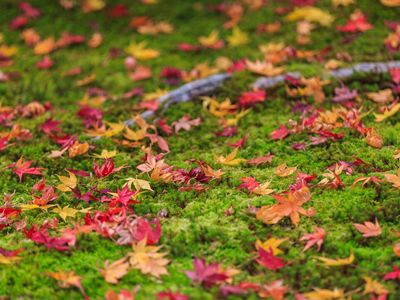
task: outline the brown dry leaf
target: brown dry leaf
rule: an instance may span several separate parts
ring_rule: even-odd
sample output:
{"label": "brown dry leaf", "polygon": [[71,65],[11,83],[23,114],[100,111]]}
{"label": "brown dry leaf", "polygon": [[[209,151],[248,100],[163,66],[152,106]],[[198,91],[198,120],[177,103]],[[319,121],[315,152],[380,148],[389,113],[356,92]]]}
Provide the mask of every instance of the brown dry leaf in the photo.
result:
{"label": "brown dry leaf", "polygon": [[364,224],[353,223],[354,227],[361,233],[363,233],[363,236],[366,237],[372,237],[380,235],[382,232],[382,230],[379,223],[377,219],[375,219],[375,223],[370,222],[368,221],[364,222]]}
{"label": "brown dry leaf", "polygon": [[96,79],[96,74],[92,73],[94,74],[91,74],[83,78],[78,80],[75,82],[76,86],[80,87],[83,86],[87,85],[95,81]]}
{"label": "brown dry leaf", "polygon": [[130,266],[128,262],[127,263],[126,258],[122,258],[110,264],[107,260],[104,264],[104,269],[99,270],[106,282],[114,284],[117,284],[119,279],[120,279],[125,275],[126,275],[128,271]]}
{"label": "brown dry leaf", "polygon": [[238,152],[238,148],[235,148],[232,152],[225,157],[223,156],[219,156],[215,158],[215,162],[221,164],[233,166],[238,165],[242,162],[246,161],[245,159],[241,158],[235,158]]}
{"label": "brown dry leaf", "polygon": [[95,48],[99,47],[102,43],[103,41],[103,37],[101,33],[95,32],[87,43],[90,48]]}
{"label": "brown dry leaf", "polygon": [[73,286],[78,288],[84,296],[85,294],[84,290],[81,284],[81,277],[77,275],[74,271],[60,271],[58,272],[46,272],[46,274],[56,280],[61,288],[68,288]]}
{"label": "brown dry leaf", "polygon": [[289,176],[294,173],[297,169],[297,167],[288,167],[286,163],[281,163],[276,169],[276,175],[280,177],[285,177]]}
{"label": "brown dry leaf", "polygon": [[162,275],[168,274],[166,267],[170,261],[165,258],[166,253],[159,253],[160,246],[146,246],[146,239],[142,239],[138,244],[132,244],[133,251],[128,254],[129,262],[132,268],[138,269],[144,274],[149,274],[158,278]]}
{"label": "brown dry leaf", "polygon": [[62,183],[58,185],[57,188],[58,189],[63,192],[69,192],[76,187],[77,183],[77,178],[75,174],[71,172],[68,171],[69,177],[56,175]]}
{"label": "brown dry leaf", "polygon": [[387,181],[391,183],[392,183],[393,187],[400,189],[400,167],[397,171],[397,175],[391,174],[383,174],[386,180]]}
{"label": "brown dry leaf", "polygon": [[325,264],[323,265],[330,266],[339,266],[348,265],[352,264],[355,258],[354,254],[352,252],[349,257],[341,259],[342,258],[337,259],[333,259],[324,257],[315,257],[319,260]]}
{"label": "brown dry leaf", "polygon": [[369,145],[375,148],[382,148],[383,144],[383,139],[375,129],[372,128],[367,131],[367,133],[365,139],[368,144]]}
{"label": "brown dry leaf", "polygon": [[35,46],[33,50],[35,55],[45,55],[50,53],[55,50],[55,45],[56,47],[55,39],[52,37],[50,37],[46,39],[38,42]]}
{"label": "brown dry leaf", "polygon": [[368,98],[372,100],[377,103],[383,104],[385,103],[392,102],[394,99],[393,94],[391,89],[385,89],[378,92],[371,92],[366,94]]}

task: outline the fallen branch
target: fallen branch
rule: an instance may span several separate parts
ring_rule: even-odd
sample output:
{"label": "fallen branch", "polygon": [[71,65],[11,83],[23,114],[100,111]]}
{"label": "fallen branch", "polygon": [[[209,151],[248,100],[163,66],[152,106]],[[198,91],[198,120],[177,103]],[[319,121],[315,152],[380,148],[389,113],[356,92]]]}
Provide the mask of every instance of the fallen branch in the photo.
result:
{"label": "fallen branch", "polygon": [[[392,68],[400,68],[400,61],[392,61],[388,62],[359,63],[351,67],[347,68],[342,68],[335,70],[330,71],[328,74],[328,78],[341,79],[345,79],[353,76],[359,73],[372,73],[377,74],[382,73],[386,73]],[[252,85],[253,88],[258,89],[265,89],[273,87],[280,84],[284,83],[286,75],[289,75],[297,79],[301,78],[301,74],[297,72],[292,73],[287,73],[282,75],[271,77],[261,77],[256,80]]]}
{"label": "fallen branch", "polygon": [[[158,99],[159,102],[162,107],[162,113],[172,104],[191,101],[199,97],[212,94],[227,80],[231,78],[231,74],[224,73],[220,73],[188,83],[164,95]],[[328,72],[328,77],[338,79],[346,79],[358,73],[373,73],[377,74],[382,73],[387,73],[392,68],[400,68],[400,61],[392,61],[388,62],[359,63],[349,68],[342,68]],[[259,77],[251,86],[256,89],[266,89],[274,87],[284,83],[287,75],[297,79],[301,78],[302,74],[298,72],[289,72],[281,75],[269,77]],[[146,119],[155,115],[154,111],[148,110],[141,114],[141,117]],[[128,126],[132,126],[135,122],[131,119],[124,122]]]}

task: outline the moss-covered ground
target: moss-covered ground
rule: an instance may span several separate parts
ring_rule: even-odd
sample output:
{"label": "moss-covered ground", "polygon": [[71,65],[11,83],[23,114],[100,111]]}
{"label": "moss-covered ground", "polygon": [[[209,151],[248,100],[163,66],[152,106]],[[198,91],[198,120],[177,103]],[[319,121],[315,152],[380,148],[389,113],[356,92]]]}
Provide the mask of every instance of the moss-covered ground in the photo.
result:
{"label": "moss-covered ground", "polygon": [[[20,38],[21,30],[10,30],[9,22],[21,13],[15,0],[1,0],[0,5],[0,32],[4,35],[3,44],[16,46],[18,50],[13,59],[13,64],[0,70],[20,73],[20,79],[0,83],[0,98],[2,107],[28,104],[35,100],[41,103],[50,102],[53,109],[33,118],[17,117],[11,122],[31,131],[32,138],[25,141],[16,141],[1,152],[0,161],[1,174],[0,191],[9,194],[15,192],[12,203],[15,207],[32,202],[31,188],[41,177],[25,175],[22,182],[7,166],[22,157],[40,167],[48,185],[59,185],[58,175],[66,175],[65,168],[83,170],[93,173],[93,162],[102,160],[92,157],[105,149],[119,151],[114,160],[116,166],[125,164],[126,168],[105,178],[79,177],[79,186],[84,191],[94,185],[115,192],[130,176],[149,180],[154,192],[144,191],[138,197],[139,203],[134,205],[135,214],[151,219],[161,215],[162,235],[159,243],[169,254],[168,274],[157,279],[133,269],[115,285],[106,283],[99,271],[105,260],[114,261],[122,257],[132,249],[128,246],[121,246],[95,232],[79,235],[76,245],[69,251],[57,251],[34,243],[11,224],[0,231],[0,246],[7,249],[25,248],[16,264],[0,264],[0,296],[6,299],[78,299],[82,297],[77,288],[60,288],[45,272],[72,270],[82,278],[82,284],[90,299],[103,299],[107,290],[132,289],[139,284],[138,299],[155,299],[157,292],[170,290],[188,295],[192,299],[213,299],[220,297],[217,289],[207,289],[190,281],[183,271],[193,270],[193,258],[198,257],[227,266],[233,266],[241,271],[234,281],[266,283],[281,279],[288,288],[287,297],[293,298],[295,293],[306,293],[317,287],[327,289],[339,288],[351,293],[354,299],[364,299],[364,275],[383,282],[392,299],[400,299],[399,281],[383,281],[382,277],[400,260],[391,249],[398,239],[400,209],[399,190],[387,183],[351,186],[356,178],[374,175],[381,179],[383,173],[395,173],[399,163],[393,156],[400,147],[400,113],[378,124],[371,113],[363,119],[365,126],[375,128],[384,141],[381,148],[371,147],[360,134],[349,128],[339,128],[345,134],[343,139],[309,147],[299,151],[292,148],[292,143],[306,141],[308,136],[300,133],[278,141],[270,140],[270,134],[281,125],[301,117],[290,109],[293,103],[282,86],[267,92],[267,100],[253,108],[238,124],[238,132],[233,138],[216,137],[215,132],[222,130],[217,118],[204,109],[199,101],[173,105],[163,114],[170,124],[185,115],[203,120],[198,127],[166,137],[171,151],[164,156],[167,164],[186,169],[196,166],[192,160],[200,159],[225,172],[220,180],[211,180],[205,192],[179,191],[177,185],[153,181],[136,168],[143,157],[142,149],[119,146],[110,138],[93,139],[87,135],[83,122],[76,113],[88,87],[98,87],[116,96],[140,86],[148,93],[161,89],[172,89],[158,75],[163,67],[171,66],[188,71],[199,63],[208,62],[211,66],[218,57],[224,56],[232,60],[263,58],[258,45],[280,42],[306,50],[320,50],[328,46],[333,47],[322,63],[291,60],[284,64],[286,71],[300,71],[307,77],[325,74],[324,63],[339,52],[348,52],[355,61],[387,61],[400,56],[388,52],[383,43],[390,30],[385,26],[384,21],[399,21],[400,9],[383,7],[378,1],[357,1],[356,5],[334,8],[329,1],[317,1],[317,7],[325,9],[336,17],[332,27],[318,27],[311,32],[311,44],[300,46],[296,44],[296,23],[283,21],[283,17],[275,12],[276,7],[287,7],[290,1],[269,1],[265,7],[243,15],[238,27],[249,35],[249,43],[242,46],[196,52],[183,52],[176,49],[179,43],[197,43],[197,38],[217,29],[224,40],[232,31],[221,27],[227,18],[208,9],[215,1],[159,0],[157,4],[147,5],[138,1],[120,0],[128,9],[130,17],[110,18],[106,11],[118,2],[110,1],[105,9],[84,14],[79,7],[67,11],[56,1],[31,0],[31,5],[41,10],[41,17],[29,22],[43,38],[69,32],[90,38],[95,28],[103,35],[103,43],[93,50],[84,44],[60,49],[49,55],[55,63],[49,70],[39,70],[35,65],[40,58]],[[303,217],[296,227],[286,218],[274,225],[268,225],[258,220],[249,208],[276,203],[271,195],[257,196],[238,188],[243,177],[254,177],[260,182],[270,181],[275,192],[284,192],[296,181],[295,175],[282,178],[275,175],[276,167],[284,162],[306,174],[316,174],[317,178],[310,185],[312,199],[306,206],[315,207],[317,214],[312,217]],[[160,57],[140,63],[151,68],[153,75],[149,80],[132,82],[124,65],[125,54],[110,59],[110,49],[125,49],[131,42],[147,41],[148,47],[160,50]],[[87,142],[92,146],[88,153],[71,158],[66,154],[57,158],[48,158],[49,153],[60,148],[38,128],[49,117],[61,122],[60,128],[66,133],[78,135],[79,142]],[[254,244],[257,239],[265,240],[271,237],[288,239],[280,246],[287,266],[275,272],[257,264]],[[353,162],[358,157],[372,166],[363,173],[357,167],[352,174],[340,174],[344,187],[336,189],[316,186],[328,167],[340,161]],[[138,112],[134,108],[140,98],[108,97],[101,107],[106,122],[123,122]],[[221,165],[215,162],[215,156],[226,155],[233,150],[228,145],[246,134],[249,138],[237,156],[248,159],[271,153],[275,156],[271,163],[255,166],[243,163],[237,166]],[[334,29],[336,25],[345,23],[356,8],[365,13],[374,28],[357,36],[352,43],[342,44],[344,34]],[[139,34],[127,25],[132,16],[149,15],[154,21],[169,21],[175,28],[171,34],[152,36]],[[250,90],[250,85],[258,76],[241,70],[214,95],[221,101],[227,97],[236,102],[241,93]],[[344,83],[361,94],[385,89],[391,81],[388,74],[368,76],[359,76]],[[41,224],[47,219],[58,218],[60,228],[72,226],[74,218],[62,219],[50,210],[32,209],[21,213],[16,220],[26,220],[28,229],[32,224]],[[90,206],[93,212],[106,209],[106,204],[73,199],[72,193],[57,192],[58,198],[52,203],[79,209]],[[312,231],[314,226],[325,228],[327,235],[320,253],[315,247],[303,253],[304,242],[298,240],[301,236]],[[375,220],[379,220],[383,234],[373,238],[363,238],[352,224]],[[352,264],[339,267],[326,267],[314,257],[347,258],[353,252],[356,258]],[[276,34],[255,34],[258,24],[282,21],[282,29]],[[318,105],[323,111],[340,105],[330,103],[334,88],[342,83],[334,80],[325,89],[327,101]],[[378,105],[362,96],[363,112],[377,111]],[[97,78],[86,86],[78,87],[74,81],[95,73]],[[72,67],[81,67],[82,73],[73,78],[62,75]],[[249,293],[244,298],[257,299],[257,293]],[[312,96],[300,100],[313,104]],[[1,130],[6,133],[10,128],[3,125]],[[77,214],[76,221],[81,220],[83,215]],[[154,153],[161,151],[154,145]]]}

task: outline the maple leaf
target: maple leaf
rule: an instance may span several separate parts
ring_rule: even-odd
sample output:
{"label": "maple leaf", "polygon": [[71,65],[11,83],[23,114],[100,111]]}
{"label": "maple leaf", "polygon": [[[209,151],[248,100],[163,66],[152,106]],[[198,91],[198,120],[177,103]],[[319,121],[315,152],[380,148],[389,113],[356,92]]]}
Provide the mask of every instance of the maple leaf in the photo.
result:
{"label": "maple leaf", "polygon": [[212,169],[211,166],[203,162],[199,161],[198,162],[198,163],[203,172],[204,172],[205,176],[217,179],[220,179],[224,173],[224,172],[221,171],[221,169],[217,170]]}
{"label": "maple leaf", "polygon": [[241,178],[242,182],[242,184],[238,187],[240,188],[244,188],[248,189],[251,193],[259,195],[267,195],[272,193],[274,189],[269,189],[270,182],[266,182],[262,184],[258,183],[255,179],[256,178],[248,177],[243,177],[245,178]]}
{"label": "maple leaf", "polygon": [[132,247],[133,251],[128,254],[130,264],[132,268],[138,269],[144,274],[149,274],[157,278],[168,273],[166,266],[170,261],[165,258],[166,253],[159,253],[160,246],[146,246],[146,238],[135,244],[133,242]]}
{"label": "maple leaf", "polygon": [[189,116],[186,115],[177,121],[172,123],[173,128],[174,126],[175,132],[176,133],[177,133],[182,129],[186,131],[188,131],[190,130],[192,126],[199,126],[201,122],[200,118],[197,118],[192,120],[191,121]]}
{"label": "maple leaf", "polygon": [[219,33],[217,30],[213,30],[208,36],[202,36],[198,38],[199,43],[204,47],[212,49],[219,49],[223,47],[224,46],[224,42],[219,37]]}
{"label": "maple leaf", "polygon": [[305,185],[302,188],[296,191],[289,191],[287,197],[276,195],[272,196],[279,202],[276,204],[268,206],[264,206],[259,209],[256,214],[257,219],[262,221],[267,224],[275,224],[279,221],[286,216],[289,216],[293,224],[297,225],[300,220],[300,214],[307,216],[313,216],[315,213],[315,209],[311,208],[307,210],[301,207],[305,203],[310,200],[311,196],[309,190]]}
{"label": "maple leaf", "polygon": [[288,292],[288,287],[283,284],[283,280],[277,280],[270,283],[262,285],[260,291],[259,289],[258,294],[262,299],[270,297],[274,300],[282,300],[284,299],[284,295]]}
{"label": "maple leaf", "polygon": [[193,281],[202,285],[207,288],[211,288],[213,286],[221,283],[226,281],[230,277],[221,267],[218,263],[212,263],[208,265],[204,259],[194,258],[193,263],[194,271],[185,271],[186,276],[190,278]]}
{"label": "maple leaf", "polygon": [[276,255],[282,254],[283,252],[282,250],[278,248],[280,244],[287,240],[287,238],[281,239],[275,238],[273,237],[263,242],[257,239],[256,243],[255,244],[256,249],[262,248],[266,251],[272,250],[273,254]]}
{"label": "maple leaf", "polygon": [[334,290],[323,289],[315,288],[314,291],[303,294],[303,296],[305,296],[307,300],[335,300],[333,299],[341,300],[346,299],[345,294],[343,289],[339,289],[335,288]]}
{"label": "maple leaf", "polygon": [[33,50],[36,55],[45,55],[50,53],[54,50],[56,46],[55,41],[53,37],[51,37],[44,40],[40,41],[35,45],[34,50]]}
{"label": "maple leaf", "polygon": [[356,10],[352,15],[351,13],[350,20],[343,26],[337,26],[337,30],[344,32],[355,32],[359,31],[360,32],[364,32],[373,28],[372,24],[369,23],[366,17],[360,10]]}
{"label": "maple leaf", "polygon": [[388,182],[392,183],[393,187],[398,188],[400,189],[400,167],[397,171],[397,175],[389,174],[383,174],[385,178]]}
{"label": "maple leaf", "polygon": [[226,165],[230,165],[233,166],[238,165],[242,162],[246,160],[242,158],[235,158],[237,154],[238,150],[238,148],[235,148],[232,152],[225,157],[223,156],[216,157],[215,161],[218,163]]}
{"label": "maple leaf", "polygon": [[62,209],[61,207],[57,205],[58,206],[51,211],[54,213],[56,213],[65,221],[67,217],[71,217],[73,218],[75,217],[77,213],[87,213],[89,210],[90,212],[91,207],[85,209],[77,210],[73,208],[66,206],[65,205]]}
{"label": "maple leaf", "polygon": [[300,240],[301,241],[308,241],[303,249],[303,251],[306,251],[312,247],[312,246],[317,245],[318,250],[319,252],[326,236],[325,230],[319,227],[315,227],[313,233],[306,234],[301,237]]}
{"label": "maple leaf", "polygon": [[97,177],[100,178],[109,176],[109,175],[119,171],[124,168],[126,167],[123,165],[117,168],[115,168],[112,158],[108,158],[110,159],[106,159],[104,163],[100,166],[99,167],[95,161],[94,164],[94,172]]}
{"label": "maple leaf", "polygon": [[34,161],[25,161],[23,157],[21,157],[18,161],[7,166],[7,168],[12,168],[13,172],[19,177],[20,182],[22,182],[22,179],[24,174],[37,175],[43,175],[40,171],[44,168],[34,167],[30,167],[33,162]]}
{"label": "maple leaf", "polygon": [[280,177],[285,177],[289,176],[294,173],[297,169],[297,167],[288,167],[286,163],[281,163],[276,169],[276,175]]}
{"label": "maple leaf", "polygon": [[374,223],[367,221],[362,224],[353,223],[354,227],[361,233],[363,234],[363,237],[372,237],[380,235],[382,232],[382,230],[379,223],[377,219],[375,219],[375,223]]}
{"label": "maple leaf", "polygon": [[347,6],[351,4],[355,4],[355,0],[332,0],[332,5],[336,7],[341,6]]}
{"label": "maple leaf", "polygon": [[115,157],[117,155],[117,151],[115,150],[110,151],[105,149],[103,149],[101,153],[102,154],[94,154],[93,156],[97,158],[105,159],[109,159]]}
{"label": "maple leaf", "polygon": [[257,61],[253,62],[248,60],[246,60],[246,67],[250,72],[261,75],[266,76],[275,76],[279,75],[284,72],[284,68],[282,67],[277,67],[273,65],[273,64],[269,62],[265,62]]}
{"label": "maple leaf", "polygon": [[386,274],[385,275],[383,279],[386,280],[400,280],[400,268],[396,266],[393,266],[393,271]]}
{"label": "maple leaf", "polygon": [[310,6],[300,8],[296,8],[289,14],[285,17],[289,21],[308,20],[306,21],[318,23],[323,26],[330,26],[334,20],[334,17],[328,13],[318,8]]}
{"label": "maple leaf", "polygon": [[265,267],[270,270],[274,270],[275,271],[281,268],[285,267],[285,265],[284,261],[280,258],[275,256],[272,249],[266,250],[264,248],[260,247],[259,249],[258,247],[258,253],[259,257],[255,260],[261,265]]}
{"label": "maple leaf", "polygon": [[249,164],[253,164],[257,166],[261,164],[267,163],[271,163],[274,156],[274,155],[273,155],[269,153],[263,156],[258,157],[247,160],[248,165]]}
{"label": "maple leaf", "polygon": [[9,251],[1,247],[0,248],[0,264],[4,264],[9,265],[13,264],[21,260],[22,258],[17,255],[25,249],[21,249]]}
{"label": "maple leaf", "polygon": [[380,0],[380,2],[384,5],[389,7],[393,7],[400,6],[400,0]]}
{"label": "maple leaf", "polygon": [[371,278],[367,276],[364,276],[365,284],[363,295],[368,294],[385,295],[389,293],[389,291],[380,283],[376,280],[374,280]]}
{"label": "maple leaf", "polygon": [[287,129],[285,125],[281,125],[281,126],[270,134],[271,141],[272,140],[281,140],[287,137],[290,133],[291,132]]}
{"label": "maple leaf", "polygon": [[394,115],[400,110],[400,103],[398,103],[390,107],[386,107],[383,113],[381,114],[376,114],[374,113],[376,123],[377,122],[381,122]]}
{"label": "maple leaf", "polygon": [[231,47],[235,47],[247,44],[249,41],[249,39],[248,35],[237,27],[234,27],[232,31],[232,35],[227,38],[229,46]]}
{"label": "maple leaf", "polygon": [[334,259],[323,257],[315,257],[319,260],[325,264],[323,265],[330,266],[339,266],[348,265],[352,264],[355,258],[354,254],[352,253],[349,254],[351,255],[347,258],[342,258],[344,259],[338,258],[340,259]]}
{"label": "maple leaf", "polygon": [[86,295],[83,287],[81,283],[81,277],[78,275],[73,271],[60,271],[56,272],[46,272],[46,274],[56,280],[61,288],[68,288],[72,286],[77,287],[82,294],[82,295],[86,297]]}
{"label": "maple leaf", "polygon": [[146,190],[153,191],[153,190],[150,185],[149,181],[144,180],[130,177],[124,180],[128,181],[124,184],[126,185],[131,189],[132,184],[134,185],[135,189],[139,191],[142,190]]}
{"label": "maple leaf", "polygon": [[368,98],[369,98],[374,101],[374,102],[383,104],[384,103],[390,102],[394,100],[393,94],[391,89],[385,89],[378,92],[371,92],[366,94]]}
{"label": "maple leaf", "polygon": [[77,178],[74,173],[68,171],[69,177],[56,175],[62,183],[57,186],[57,188],[61,191],[65,192],[69,192],[71,191],[76,187],[77,183]]}
{"label": "maple leaf", "polygon": [[124,257],[110,264],[107,260],[104,264],[104,269],[99,270],[106,282],[114,284],[118,283],[118,280],[122,278],[123,276],[127,274],[130,265],[129,264]]}
{"label": "maple leaf", "polygon": [[172,293],[174,292],[167,290],[169,291],[159,292],[157,295],[157,300],[189,300],[189,297],[183,294],[179,293]]}
{"label": "maple leaf", "polygon": [[146,42],[141,42],[139,43],[132,43],[127,47],[125,48],[125,52],[139,60],[148,60],[153,59],[159,56],[160,52],[156,50],[152,49],[146,48],[147,45]]}
{"label": "maple leaf", "polygon": [[242,93],[240,97],[239,96],[239,101],[238,103],[240,107],[247,108],[255,106],[258,103],[264,102],[266,98],[266,92],[261,90],[256,90],[254,91],[246,92]]}

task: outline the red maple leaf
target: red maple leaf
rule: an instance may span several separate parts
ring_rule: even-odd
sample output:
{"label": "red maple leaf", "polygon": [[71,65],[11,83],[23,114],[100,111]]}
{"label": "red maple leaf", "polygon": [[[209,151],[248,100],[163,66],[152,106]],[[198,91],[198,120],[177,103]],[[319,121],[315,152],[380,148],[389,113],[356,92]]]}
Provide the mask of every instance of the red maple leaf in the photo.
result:
{"label": "red maple leaf", "polygon": [[100,166],[95,162],[94,163],[94,171],[95,175],[99,178],[106,177],[113,173],[117,172],[124,168],[125,166],[123,165],[117,168],[116,169],[112,159],[106,159],[104,163]]}
{"label": "red maple leaf", "polygon": [[259,257],[256,261],[261,265],[265,267],[270,270],[274,270],[274,271],[279,269],[285,267],[285,265],[284,261],[280,258],[274,255],[272,248],[269,249],[269,251],[264,250],[261,246],[258,250]]}
{"label": "red maple leaf", "polygon": [[7,168],[11,168],[14,173],[19,177],[20,182],[22,182],[22,178],[24,174],[39,175],[44,175],[40,172],[43,168],[34,167],[30,167],[33,161],[24,161],[23,157],[21,157],[18,161],[7,166]]}
{"label": "red maple leaf", "polygon": [[400,280],[400,268],[396,266],[393,266],[393,271],[386,274],[385,275],[383,279],[386,280]]}
{"label": "red maple leaf", "polygon": [[368,22],[367,18],[366,17],[361,11],[357,10],[350,17],[350,19],[345,25],[341,26],[337,26],[337,30],[341,31],[342,32],[358,32],[356,31],[363,32],[372,29],[372,24]]}
{"label": "red maple leaf", "polygon": [[255,106],[258,103],[264,102],[266,98],[266,92],[261,90],[257,90],[255,91],[245,92],[241,94],[240,98],[239,96],[239,101],[238,103],[240,107],[247,108]]}
{"label": "red maple leaf", "polygon": [[204,287],[209,288],[215,285],[226,281],[229,277],[222,269],[219,263],[212,263],[207,265],[204,259],[194,258],[193,264],[194,266],[194,271],[186,271],[186,275],[195,282],[203,285]]}
{"label": "red maple leaf", "polygon": [[281,125],[281,126],[270,134],[270,138],[273,140],[281,140],[288,136],[290,133],[290,132],[286,127],[285,125]]}
{"label": "red maple leaf", "polygon": [[33,241],[38,244],[41,244],[45,246],[50,249],[55,249],[59,251],[65,251],[69,250],[74,245],[76,240],[75,237],[72,237],[69,235],[57,237],[51,237],[45,227],[38,227],[37,225],[33,225],[29,230],[24,229],[25,236]]}
{"label": "red maple leaf", "polygon": [[257,166],[264,163],[271,163],[274,155],[273,155],[269,153],[263,156],[258,157],[247,160],[248,165],[249,164],[253,164]]}

